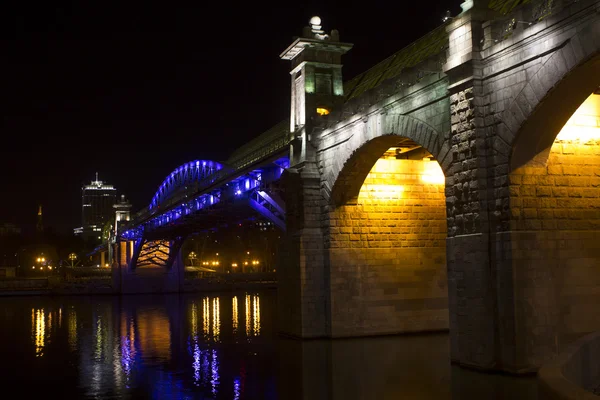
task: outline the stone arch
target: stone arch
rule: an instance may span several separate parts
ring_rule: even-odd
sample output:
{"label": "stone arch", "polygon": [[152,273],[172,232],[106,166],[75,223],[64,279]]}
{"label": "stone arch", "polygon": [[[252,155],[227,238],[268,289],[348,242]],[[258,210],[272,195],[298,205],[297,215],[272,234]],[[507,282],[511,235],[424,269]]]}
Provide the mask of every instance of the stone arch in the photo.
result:
{"label": "stone arch", "polygon": [[596,20],[580,29],[562,44],[544,63],[536,73],[525,85],[506,110],[501,114],[498,134],[508,146],[495,146],[495,150],[509,157],[511,170],[518,168],[531,160],[537,155],[549,149],[560,130],[577,108],[600,83],[600,20]]}
{"label": "stone arch", "polygon": [[[371,119],[363,126],[353,127],[354,131],[335,152],[334,173],[330,175],[335,178],[330,200],[334,203],[326,207],[321,223],[325,253],[325,268],[330,277],[329,306],[331,310],[330,328],[332,337],[403,333],[421,331],[447,330],[449,325],[446,250],[447,227],[445,185],[438,162],[422,160],[426,157],[440,157],[440,135],[428,125],[410,116],[391,114]],[[398,147],[401,141],[411,149],[406,157],[398,157],[389,147]]]}
{"label": "stone arch", "polygon": [[340,205],[356,197],[367,175],[375,163],[387,149],[394,146],[402,138],[408,138],[420,145],[431,154],[441,164],[444,156],[448,154],[447,146],[443,146],[441,135],[431,126],[420,120],[403,114],[384,115],[384,120],[378,123],[378,128],[371,136],[366,129],[357,140],[351,141],[337,158],[340,161],[333,165],[327,180],[328,185],[332,188],[331,195],[331,200],[334,205]]}
{"label": "stone arch", "polygon": [[499,195],[503,196],[502,225],[496,235],[496,246],[505,250],[496,259],[496,270],[505,282],[510,282],[511,304],[502,311],[515,319],[501,335],[513,335],[518,349],[513,359],[517,369],[535,368],[552,357],[579,335],[599,328],[595,304],[599,301],[600,275],[595,267],[600,259],[600,248],[598,244],[600,221],[599,205],[600,182],[595,175],[600,160],[598,150],[556,139],[560,131],[575,112],[600,84],[600,20],[596,20],[581,26],[553,52],[545,57],[542,66],[533,74],[501,116],[495,146],[499,160],[508,164],[506,168],[498,168],[494,171]]}

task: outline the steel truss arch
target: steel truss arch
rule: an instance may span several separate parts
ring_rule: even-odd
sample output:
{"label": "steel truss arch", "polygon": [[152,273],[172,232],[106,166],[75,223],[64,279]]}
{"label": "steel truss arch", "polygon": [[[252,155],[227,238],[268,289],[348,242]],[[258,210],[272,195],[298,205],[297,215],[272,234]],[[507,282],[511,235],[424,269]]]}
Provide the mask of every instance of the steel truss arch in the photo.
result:
{"label": "steel truss arch", "polygon": [[167,177],[161,184],[150,202],[149,209],[151,210],[159,206],[179,189],[192,183],[201,181],[213,174],[222,169],[223,165],[217,162],[208,160],[194,160],[180,166],[170,173]]}

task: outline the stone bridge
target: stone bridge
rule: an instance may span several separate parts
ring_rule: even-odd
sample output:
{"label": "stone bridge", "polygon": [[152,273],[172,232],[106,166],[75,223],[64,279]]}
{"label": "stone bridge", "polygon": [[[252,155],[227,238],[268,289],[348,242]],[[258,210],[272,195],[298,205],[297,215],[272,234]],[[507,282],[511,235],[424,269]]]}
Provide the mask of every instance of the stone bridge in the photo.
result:
{"label": "stone bridge", "polygon": [[[288,149],[289,165],[280,179],[285,205],[285,238],[278,275],[279,326],[283,334],[301,338],[333,338],[432,331],[450,329],[452,361],[475,368],[519,372],[533,371],[575,339],[600,327],[600,63],[600,2],[589,0],[470,0],[462,3],[463,12],[422,38],[348,82],[343,83],[341,58],[353,45],[341,41],[336,30],[326,34],[317,17],[280,56],[290,61],[292,86],[289,128],[279,132]],[[125,255],[112,267],[128,264]]]}
{"label": "stone bridge", "polygon": [[[582,140],[568,135],[579,130],[598,134],[600,97],[593,94],[600,86],[600,3],[596,1],[465,1],[462,13],[426,36],[341,87],[341,56],[351,45],[331,42],[339,35],[334,30],[326,41],[309,29],[281,56],[292,61],[291,168],[285,172],[287,216],[286,268],[278,269],[282,331],[298,337],[345,337],[450,329],[452,360],[466,366],[515,372],[532,371],[579,335],[600,328],[600,154],[597,136]],[[570,118],[576,111],[588,107],[579,121]],[[303,84],[306,93],[297,95]]]}

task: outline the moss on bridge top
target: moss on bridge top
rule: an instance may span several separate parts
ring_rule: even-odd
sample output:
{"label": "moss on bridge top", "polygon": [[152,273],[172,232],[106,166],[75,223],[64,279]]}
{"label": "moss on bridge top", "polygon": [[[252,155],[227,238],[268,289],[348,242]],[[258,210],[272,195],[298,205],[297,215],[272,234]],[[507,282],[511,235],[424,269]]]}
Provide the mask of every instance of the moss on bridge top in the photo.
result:
{"label": "moss on bridge top", "polygon": [[530,2],[533,0],[490,0],[488,4],[489,8],[504,15],[510,12],[519,6]]}
{"label": "moss on bridge top", "polygon": [[359,96],[368,90],[376,87],[382,82],[388,79],[396,77],[402,73],[405,69],[415,66],[430,57],[438,54],[446,50],[448,46],[448,35],[446,31],[446,23],[416,41],[412,43],[368,70],[349,81],[344,84],[344,89],[346,101]]}
{"label": "moss on bridge top", "polygon": [[[376,65],[370,69],[352,79],[344,84],[344,89],[346,101],[359,96],[368,90],[376,87],[382,82],[390,78],[393,78],[401,74],[404,69],[412,67],[420,63],[430,57],[440,53],[446,50],[448,46],[448,35],[446,31],[446,25],[445,23]],[[530,2],[533,0],[490,0],[488,4],[489,8],[503,15],[509,13],[519,6]]]}

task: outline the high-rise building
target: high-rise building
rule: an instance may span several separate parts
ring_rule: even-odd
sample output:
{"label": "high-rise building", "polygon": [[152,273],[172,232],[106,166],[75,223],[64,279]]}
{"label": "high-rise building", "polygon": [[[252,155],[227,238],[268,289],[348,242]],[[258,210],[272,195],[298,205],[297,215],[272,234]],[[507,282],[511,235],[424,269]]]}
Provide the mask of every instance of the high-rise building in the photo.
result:
{"label": "high-rise building", "polygon": [[96,242],[100,242],[102,235],[102,230],[107,222],[114,223],[115,211],[114,206],[116,202],[116,188],[98,179],[98,173],[96,173],[96,180],[82,187],[82,226],[74,229],[75,235],[81,235],[84,240],[90,240]]}

